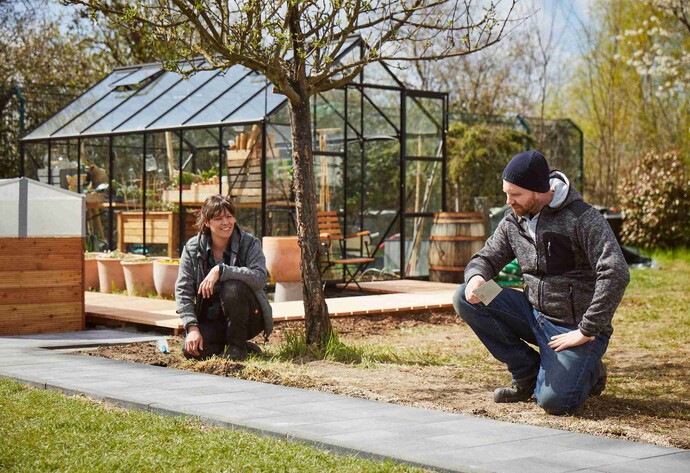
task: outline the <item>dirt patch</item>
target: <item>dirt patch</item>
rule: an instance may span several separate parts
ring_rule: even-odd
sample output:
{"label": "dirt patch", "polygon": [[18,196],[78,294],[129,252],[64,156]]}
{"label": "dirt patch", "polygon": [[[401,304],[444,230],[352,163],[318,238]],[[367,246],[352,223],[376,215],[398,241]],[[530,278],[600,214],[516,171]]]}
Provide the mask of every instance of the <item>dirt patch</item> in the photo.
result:
{"label": "dirt patch", "polygon": [[558,417],[547,415],[534,403],[496,404],[490,399],[494,387],[510,383],[510,376],[501,364],[492,358],[467,326],[450,313],[425,313],[382,316],[336,318],[333,324],[341,339],[349,344],[381,348],[400,354],[401,363],[378,363],[355,365],[319,360],[277,361],[269,356],[284,339],[287,330],[303,330],[303,323],[278,323],[264,357],[237,363],[216,359],[201,362],[186,360],[181,355],[182,337],[170,338],[170,354],[161,354],[153,343],[105,347],[86,352],[92,355],[304,388],[380,401],[474,415],[507,421],[548,427],[675,447],[690,448],[690,379],[687,368],[687,353],[677,350],[651,356],[617,347],[614,339],[605,358],[609,372],[609,383],[602,397],[590,399],[577,415]]}

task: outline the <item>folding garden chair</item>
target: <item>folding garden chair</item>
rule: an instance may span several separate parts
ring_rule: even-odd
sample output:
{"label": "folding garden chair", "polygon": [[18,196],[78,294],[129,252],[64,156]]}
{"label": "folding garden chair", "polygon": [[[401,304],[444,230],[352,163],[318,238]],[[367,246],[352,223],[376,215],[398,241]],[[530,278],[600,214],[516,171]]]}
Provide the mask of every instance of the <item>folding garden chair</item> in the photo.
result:
{"label": "folding garden chair", "polygon": [[[361,271],[375,259],[370,256],[369,245],[371,241],[371,233],[367,231],[361,231],[349,236],[345,236],[341,233],[338,215],[336,211],[323,211],[317,213],[320,239],[323,246],[322,269],[322,274],[336,266],[341,266],[346,274],[344,290],[353,281],[362,292],[362,288],[356,278]],[[349,255],[348,250],[358,249],[358,255]],[[352,240],[352,246],[348,247],[346,242]]]}

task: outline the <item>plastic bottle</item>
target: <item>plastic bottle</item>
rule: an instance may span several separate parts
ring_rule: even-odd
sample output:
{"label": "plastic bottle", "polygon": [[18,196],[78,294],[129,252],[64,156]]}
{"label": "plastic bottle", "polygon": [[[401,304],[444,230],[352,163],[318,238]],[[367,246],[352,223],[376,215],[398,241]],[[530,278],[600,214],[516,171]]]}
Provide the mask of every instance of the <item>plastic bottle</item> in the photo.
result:
{"label": "plastic bottle", "polygon": [[169,354],[169,349],[168,344],[166,339],[162,339],[157,341],[157,349],[161,352],[165,354]]}

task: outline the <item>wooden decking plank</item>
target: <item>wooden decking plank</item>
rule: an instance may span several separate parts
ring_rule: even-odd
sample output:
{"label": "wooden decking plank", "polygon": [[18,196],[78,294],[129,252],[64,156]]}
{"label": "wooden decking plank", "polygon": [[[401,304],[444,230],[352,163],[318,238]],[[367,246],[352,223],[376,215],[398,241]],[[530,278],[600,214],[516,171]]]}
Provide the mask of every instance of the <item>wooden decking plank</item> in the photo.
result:
{"label": "wooden decking plank", "polygon": [[[412,293],[421,293],[447,291],[456,291],[459,285],[454,283],[447,283],[405,279],[396,279],[392,280],[364,282],[359,283],[365,293],[377,294]],[[350,283],[346,290],[354,292],[360,291],[355,284]],[[339,284],[340,288],[345,284]]]}

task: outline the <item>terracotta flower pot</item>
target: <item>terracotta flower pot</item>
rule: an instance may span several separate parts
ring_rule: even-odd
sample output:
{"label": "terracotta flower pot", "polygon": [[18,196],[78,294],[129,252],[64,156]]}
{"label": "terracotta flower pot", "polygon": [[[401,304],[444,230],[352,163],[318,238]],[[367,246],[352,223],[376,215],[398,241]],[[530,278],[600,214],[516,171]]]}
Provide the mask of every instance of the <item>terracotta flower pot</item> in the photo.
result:
{"label": "terracotta flower pot", "polygon": [[124,275],[125,282],[128,295],[133,296],[146,296],[150,293],[155,292],[153,273],[153,268],[154,262],[147,260],[134,260],[126,261],[122,260],[121,263]]}
{"label": "terracotta flower pot", "polygon": [[262,245],[266,260],[266,266],[274,281],[279,282],[301,282],[301,277],[300,268],[301,254],[297,236],[265,236],[262,241]]}
{"label": "terracotta flower pot", "polygon": [[123,269],[120,259],[104,257],[97,259],[98,272],[100,292],[106,293],[119,292],[124,291],[126,288]]}
{"label": "terracotta flower pot", "polygon": [[101,252],[85,252],[84,269],[84,290],[99,289],[99,278],[97,261],[97,257],[101,257],[105,254]]}
{"label": "terracotta flower pot", "polygon": [[174,298],[175,292],[175,284],[177,279],[179,268],[179,261],[169,260],[155,260],[153,263],[153,277],[155,289],[160,297],[169,298]]}

